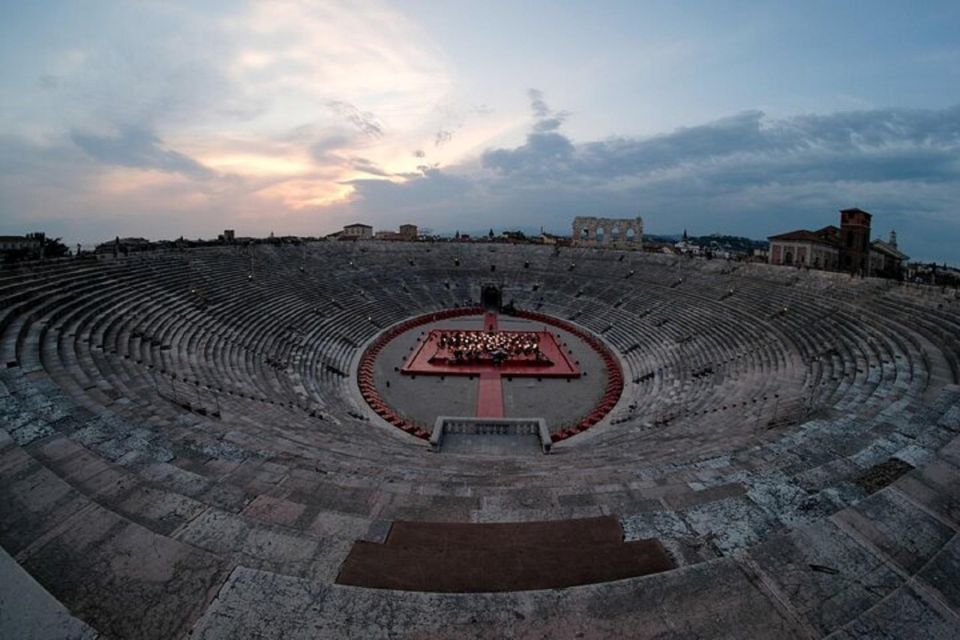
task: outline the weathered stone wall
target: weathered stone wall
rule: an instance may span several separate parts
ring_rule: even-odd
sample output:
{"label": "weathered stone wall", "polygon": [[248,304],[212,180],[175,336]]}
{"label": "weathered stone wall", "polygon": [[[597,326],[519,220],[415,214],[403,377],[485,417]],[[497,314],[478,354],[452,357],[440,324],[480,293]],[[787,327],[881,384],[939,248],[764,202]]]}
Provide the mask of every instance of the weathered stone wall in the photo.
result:
{"label": "weathered stone wall", "polygon": [[572,244],[576,246],[599,247],[606,247],[622,249],[642,249],[643,225],[642,217],[618,219],[614,218],[582,217],[576,217],[573,222],[572,231]]}

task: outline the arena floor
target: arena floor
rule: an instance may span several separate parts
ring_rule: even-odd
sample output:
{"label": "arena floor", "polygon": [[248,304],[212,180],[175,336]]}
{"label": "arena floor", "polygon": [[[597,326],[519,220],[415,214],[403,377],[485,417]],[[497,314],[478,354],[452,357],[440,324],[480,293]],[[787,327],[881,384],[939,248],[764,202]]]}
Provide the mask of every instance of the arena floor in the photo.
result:
{"label": "arena floor", "polygon": [[[426,323],[410,329],[392,340],[379,354],[376,365],[376,384],[380,396],[400,414],[432,427],[437,416],[472,416],[485,414],[479,407],[480,374],[468,375],[412,375],[402,372],[409,358],[420,346],[420,341],[435,329],[464,330],[478,330],[483,328],[483,315],[473,315]],[[502,416],[507,417],[544,417],[552,430],[575,424],[599,401],[607,384],[607,373],[602,360],[587,344],[569,332],[552,326],[551,331],[576,365],[580,377],[567,378],[529,375],[510,375],[510,368],[488,366],[488,371],[498,374],[493,383],[502,386]],[[542,331],[545,325],[529,320],[500,315],[498,324],[502,331]]]}
{"label": "arena floor", "polygon": [[[0,271],[0,637],[123,638],[654,638],[954,638],[960,623],[960,304],[954,291],[773,267],[609,251],[494,245],[329,242],[302,247],[224,247],[32,265]],[[432,452],[422,426],[442,412],[471,415],[477,412],[477,379],[399,374],[417,336],[401,332],[379,352],[372,373],[377,393],[411,420],[388,421],[364,397],[362,356],[382,336],[414,318],[477,307],[482,286],[493,284],[518,310],[548,315],[611,350],[623,379],[615,402],[591,422],[589,403],[603,392],[603,368],[572,335],[564,337],[587,376],[577,380],[502,380],[504,413],[547,417],[554,437],[552,452]],[[608,517],[623,540],[572,544],[548,536],[531,556],[515,548],[483,553],[483,536],[470,528],[432,554],[421,545],[388,545],[394,526],[505,524],[523,541],[535,532],[576,526]],[[465,567],[460,575],[419,573],[418,591],[344,584],[337,579],[357,546],[388,556],[402,574],[416,557],[427,566]],[[520,567],[530,556],[543,560],[502,582],[488,583],[481,566]],[[472,574],[482,583],[523,589],[479,593],[468,591]],[[640,548],[664,550],[616,576]],[[625,563],[589,562],[606,551]]]}

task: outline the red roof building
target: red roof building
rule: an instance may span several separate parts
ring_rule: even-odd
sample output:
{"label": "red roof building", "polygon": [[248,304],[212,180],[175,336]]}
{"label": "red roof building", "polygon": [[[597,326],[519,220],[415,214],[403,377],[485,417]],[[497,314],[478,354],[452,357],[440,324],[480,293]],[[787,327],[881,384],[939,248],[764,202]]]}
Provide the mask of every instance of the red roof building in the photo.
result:
{"label": "red roof building", "polygon": [[835,226],[831,225],[815,231],[798,230],[769,237],[770,244],[769,259],[770,264],[792,266],[796,265],[819,269],[835,270],[839,267],[840,247],[840,230]]}
{"label": "red roof building", "polygon": [[769,237],[769,248],[768,261],[772,265],[794,266],[837,271],[841,270],[864,276],[878,276],[892,278],[902,278],[903,266],[909,258],[897,248],[895,232],[891,232],[889,243],[879,240],[869,241],[872,214],[857,208],[841,209],[841,228],[831,225],[815,231],[797,230]]}

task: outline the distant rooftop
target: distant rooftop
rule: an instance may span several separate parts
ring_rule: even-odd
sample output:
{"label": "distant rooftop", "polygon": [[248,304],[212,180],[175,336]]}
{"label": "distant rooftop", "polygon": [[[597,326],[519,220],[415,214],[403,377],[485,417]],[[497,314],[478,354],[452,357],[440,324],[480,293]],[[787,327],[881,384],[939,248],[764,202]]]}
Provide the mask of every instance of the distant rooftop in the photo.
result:
{"label": "distant rooftop", "polygon": [[768,240],[775,241],[812,242],[833,246],[838,246],[839,242],[839,229],[831,224],[816,231],[804,230],[797,230],[769,237]]}

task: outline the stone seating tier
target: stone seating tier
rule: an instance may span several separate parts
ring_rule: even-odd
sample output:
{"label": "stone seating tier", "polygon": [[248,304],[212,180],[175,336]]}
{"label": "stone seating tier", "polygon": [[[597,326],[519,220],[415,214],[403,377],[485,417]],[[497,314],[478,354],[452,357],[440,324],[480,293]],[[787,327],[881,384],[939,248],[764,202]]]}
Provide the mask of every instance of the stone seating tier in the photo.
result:
{"label": "stone seating tier", "polygon": [[[790,637],[949,636],[956,627],[960,392],[955,385],[957,311],[937,298],[880,283],[755,266],[679,261],[658,256],[567,249],[556,259],[547,248],[431,245],[347,246],[332,243],[309,246],[303,273],[301,249],[257,247],[252,282],[246,249],[209,249],[23,269],[0,274],[0,343],[11,366],[0,370],[0,545],[76,616],[108,637],[221,637],[310,635],[337,623],[366,638],[397,633],[455,637],[463,620],[489,635],[507,624],[518,634],[620,636],[645,632]],[[552,456],[508,462],[429,454],[424,443],[376,421],[351,389],[353,366],[366,343],[404,318],[476,300],[491,263],[518,306],[570,320],[608,341],[625,368],[622,401],[603,423],[555,445]],[[680,568],[644,577],[563,589],[492,594],[412,594],[334,584],[355,540],[384,544],[391,521],[530,522],[616,513],[629,541],[657,538]],[[857,480],[892,459],[909,466],[905,474],[871,494]],[[636,593],[673,593],[668,603]]]}

